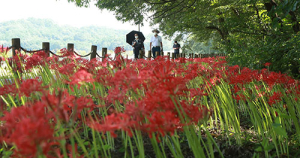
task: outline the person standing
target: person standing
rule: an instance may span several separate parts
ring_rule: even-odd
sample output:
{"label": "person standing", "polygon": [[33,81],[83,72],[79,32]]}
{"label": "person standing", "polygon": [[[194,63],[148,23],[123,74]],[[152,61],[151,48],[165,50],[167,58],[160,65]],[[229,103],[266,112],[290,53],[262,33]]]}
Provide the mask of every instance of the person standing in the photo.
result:
{"label": "person standing", "polygon": [[152,52],[154,58],[156,57],[156,53],[157,51],[159,56],[162,50],[163,52],[162,38],[158,35],[159,31],[156,29],[155,28],[152,32],[154,33],[154,37],[153,35],[150,41],[150,48]]}
{"label": "person standing", "polygon": [[140,40],[138,34],[135,34],[135,38],[132,43],[133,51],[135,60],[136,59],[138,59],[140,50],[142,50],[143,52],[144,48],[144,44],[142,40]]}
{"label": "person standing", "polygon": [[179,52],[180,48],[181,48],[179,43],[176,42],[178,41],[175,41],[173,46],[175,58],[177,58],[179,56]]}

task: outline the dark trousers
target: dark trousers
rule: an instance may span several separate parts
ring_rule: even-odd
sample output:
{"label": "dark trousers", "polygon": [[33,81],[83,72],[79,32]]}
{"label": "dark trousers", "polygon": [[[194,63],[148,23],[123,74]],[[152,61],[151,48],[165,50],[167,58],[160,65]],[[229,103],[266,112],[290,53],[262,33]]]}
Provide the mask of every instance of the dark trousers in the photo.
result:
{"label": "dark trousers", "polygon": [[179,57],[179,51],[174,51],[174,54],[175,58]]}
{"label": "dark trousers", "polygon": [[134,57],[136,59],[140,58],[139,57],[139,51],[142,49],[133,49]]}
{"label": "dark trousers", "polygon": [[152,47],[152,53],[154,58],[156,57],[156,53],[157,51],[159,56],[160,54],[160,47]]}

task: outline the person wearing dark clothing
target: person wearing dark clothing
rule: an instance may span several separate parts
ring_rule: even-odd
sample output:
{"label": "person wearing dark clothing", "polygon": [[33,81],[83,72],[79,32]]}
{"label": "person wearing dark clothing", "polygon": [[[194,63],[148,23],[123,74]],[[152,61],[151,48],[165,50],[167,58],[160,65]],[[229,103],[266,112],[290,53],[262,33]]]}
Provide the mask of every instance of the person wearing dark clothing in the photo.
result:
{"label": "person wearing dark clothing", "polygon": [[180,48],[181,48],[179,43],[176,42],[178,41],[175,41],[173,46],[174,52],[175,57],[178,57],[179,56],[179,52]]}
{"label": "person wearing dark clothing", "polygon": [[135,34],[135,40],[133,40],[132,44],[134,56],[135,59],[138,59],[139,53],[141,49],[143,51],[144,49],[144,45],[143,41],[139,39],[138,34]]}

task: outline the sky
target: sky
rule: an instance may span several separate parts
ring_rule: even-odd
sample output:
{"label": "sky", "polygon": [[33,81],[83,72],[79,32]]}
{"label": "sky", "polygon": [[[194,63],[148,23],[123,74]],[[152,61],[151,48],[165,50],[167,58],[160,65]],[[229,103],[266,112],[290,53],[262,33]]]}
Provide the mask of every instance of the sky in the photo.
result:
{"label": "sky", "polygon": [[[124,23],[115,19],[114,13],[106,10],[100,10],[91,4],[89,8],[83,8],[78,7],[73,3],[69,3],[68,0],[0,0],[1,9],[0,10],[0,22],[22,19],[26,19],[30,17],[37,18],[43,18],[52,19],[56,24],[61,25],[70,25],[76,27],[88,26],[92,25],[97,26],[103,26],[116,29],[131,30],[138,30],[138,26],[132,25],[128,22]],[[150,27],[148,22],[145,22],[145,26],[141,27],[141,31],[145,34],[151,33],[152,28]]]}

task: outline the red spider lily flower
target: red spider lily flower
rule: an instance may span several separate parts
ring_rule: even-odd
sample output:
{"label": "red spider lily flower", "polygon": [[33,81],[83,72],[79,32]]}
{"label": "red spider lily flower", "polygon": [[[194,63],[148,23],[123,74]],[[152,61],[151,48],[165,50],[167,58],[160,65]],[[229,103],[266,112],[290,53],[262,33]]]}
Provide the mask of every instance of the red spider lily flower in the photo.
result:
{"label": "red spider lily flower", "polygon": [[41,51],[37,52],[30,57],[28,57],[24,60],[26,60],[25,65],[25,69],[28,70],[34,67],[34,66],[38,66],[39,65],[44,66],[45,64],[45,62],[48,57],[48,55],[44,52],[46,51]]}
{"label": "red spider lily flower", "polygon": [[0,135],[0,140],[4,141],[8,144],[12,145],[16,145],[16,153],[13,154],[18,157],[34,157],[41,153],[46,154],[51,150],[51,146],[59,144],[55,142],[56,138],[54,136],[54,126],[50,120],[54,117],[54,113],[45,113],[45,106],[40,104],[36,104],[31,106],[23,106],[14,108],[9,112],[5,112],[4,116],[0,120],[4,122],[3,126],[0,126],[0,130],[2,131]]}
{"label": "red spider lily flower", "polygon": [[149,123],[143,125],[142,128],[143,126],[142,130],[146,131],[149,135],[150,139],[151,138],[153,133],[159,133],[163,136],[164,136],[168,133],[174,134],[175,130],[182,126],[178,117],[177,116],[177,115],[170,111],[159,112],[155,111],[157,112],[153,112],[150,117],[149,115],[147,118],[148,121],[149,119]]}
{"label": "red spider lily flower", "polygon": [[77,98],[77,97],[70,95],[66,90],[64,91],[60,91],[56,96],[55,92],[54,94],[47,93],[49,94],[44,93],[44,95],[42,98],[42,103],[46,105],[52,111],[56,113],[58,117],[64,121],[68,122],[70,119],[72,111],[74,116],[75,114],[75,120],[77,116],[79,118],[81,117],[79,116],[83,109],[87,108],[85,109],[93,110],[96,106],[93,101],[92,98],[88,97],[81,97]]}
{"label": "red spider lily flower", "polygon": [[84,64],[84,66],[88,72],[96,75],[97,73],[95,70],[96,67],[102,67],[101,61],[97,60],[97,58],[95,58],[93,59],[88,62]]}
{"label": "red spider lily flower", "polygon": [[43,103],[43,104],[47,105],[48,108],[52,110],[51,111],[55,112],[59,118],[65,121],[69,121],[71,112],[72,112],[72,107],[74,106],[74,102],[76,97],[71,95],[65,90],[66,91],[60,91],[60,89],[57,95],[54,93],[52,94],[48,93],[44,93],[43,97],[41,99]]}
{"label": "red spider lily flower", "polygon": [[[6,111],[7,107],[6,103],[4,102],[3,98],[0,98],[0,117],[2,114],[2,112]],[[1,125],[0,124],[0,126],[1,126]]]}
{"label": "red spider lily flower", "polygon": [[113,68],[118,68],[120,71],[124,65],[125,61],[124,63],[124,59],[121,54],[118,54],[115,58],[115,60],[110,63],[113,65]]}
{"label": "red spider lily flower", "polygon": [[31,79],[23,80],[23,81],[20,86],[20,89],[19,89],[21,93],[28,97],[29,97],[32,92],[42,91],[44,87],[40,86],[42,85],[42,81],[38,81],[38,80],[36,77],[35,79]]}
{"label": "red spider lily flower", "polygon": [[104,99],[108,101],[108,102],[112,102],[119,101],[120,103],[124,103],[122,102],[124,101],[126,97],[126,92],[128,92],[124,89],[120,90],[120,88],[118,87],[113,88],[109,89],[107,97]]}
{"label": "red spider lily flower", "polygon": [[132,135],[131,130],[131,128],[133,128],[137,125],[136,122],[137,121],[132,120],[129,115],[121,113],[117,113],[119,114],[113,114],[106,116],[102,123],[97,123],[93,121],[89,124],[90,127],[100,132],[110,132],[113,137],[117,137],[117,134],[116,136],[115,131],[120,130],[122,130],[126,132],[130,135]]}
{"label": "red spider lily flower", "polygon": [[268,101],[269,105],[272,105],[282,100],[282,96],[283,96],[281,92],[274,92],[272,96],[270,96]]}
{"label": "red spider lily flower", "polygon": [[259,76],[257,70],[252,70],[248,68],[243,68],[239,74],[235,72],[237,70],[232,69],[231,73],[230,71],[226,72],[226,74],[228,77],[228,79],[230,83],[231,84],[235,85],[236,84],[246,84],[255,80],[256,80],[256,76]]}
{"label": "red spider lily flower", "polygon": [[69,63],[59,68],[58,71],[62,74],[64,74],[70,76],[74,74],[75,72],[76,67],[75,63]]}
{"label": "red spider lily flower", "polygon": [[180,104],[184,110],[184,111],[188,117],[191,121],[192,122],[197,123],[203,119],[204,118],[208,116],[209,116],[209,111],[206,107],[199,104],[189,104],[185,101],[181,101]]}
{"label": "red spider lily flower", "polygon": [[291,77],[290,77],[285,74],[281,74],[281,72],[277,73],[278,72],[271,72],[263,71],[262,74],[262,80],[272,89],[273,86],[277,84],[290,85],[288,84],[291,79]]}
{"label": "red spider lily flower", "polygon": [[230,66],[228,67],[228,71],[227,72],[232,74],[236,74],[239,73],[240,67],[237,65],[233,65],[235,66]]}
{"label": "red spider lily flower", "polygon": [[267,67],[271,65],[272,64],[268,62],[263,65]]}
{"label": "red spider lily flower", "polygon": [[108,70],[109,69],[103,68],[101,68],[94,73],[96,73],[95,80],[95,81],[100,83],[105,86],[110,85],[112,84],[110,84],[112,76],[113,73]]}
{"label": "red spider lily flower", "polygon": [[196,97],[207,96],[208,94],[203,92],[205,91],[202,89],[202,90],[199,88],[196,89],[189,89],[190,94],[190,98]]}
{"label": "red spider lily flower", "polygon": [[0,53],[5,53],[5,55],[8,51],[9,50],[8,47],[4,47],[3,45],[0,45]]}
{"label": "red spider lily flower", "polygon": [[48,57],[46,60],[47,63],[51,69],[58,70],[59,68],[59,63],[58,65],[59,61],[59,58],[56,56],[51,56],[53,57]]}
{"label": "red spider lily flower", "polygon": [[127,51],[123,48],[125,47],[117,47],[114,49],[114,53],[117,55],[118,55],[123,52],[125,52]]}
{"label": "red spider lily flower", "polygon": [[78,85],[78,88],[80,88],[80,85],[83,83],[91,83],[95,81],[93,78],[93,75],[89,73],[85,70],[83,69],[81,69],[77,71],[73,76],[69,78],[71,80],[67,82],[68,84],[73,85]]}
{"label": "red spider lily flower", "polygon": [[24,55],[20,53],[16,50],[16,55],[11,58],[8,58],[9,65],[14,69],[12,70],[16,72],[17,71],[18,71],[22,73],[23,71],[22,67],[24,63],[25,60],[23,59],[27,58],[27,55],[26,54]]}
{"label": "red spider lily flower", "polygon": [[0,87],[0,95],[4,95],[2,96],[7,95],[9,94],[14,95],[18,93],[18,89],[17,89],[15,84],[13,83],[14,84],[5,85],[2,87]]}
{"label": "red spider lily flower", "polygon": [[63,57],[74,58],[76,57],[73,51],[74,50],[68,50],[65,48],[64,48],[59,51],[62,55]]}
{"label": "red spider lily flower", "polygon": [[9,94],[14,95],[18,93],[25,96],[29,97],[31,93],[39,91],[41,92],[45,87],[41,86],[42,82],[43,81],[38,81],[37,77],[36,79],[31,79],[23,80],[20,85],[19,90],[13,82],[13,84],[5,85],[2,87],[0,87],[0,95],[5,95]]}
{"label": "red spider lily flower", "polygon": [[241,101],[240,100],[246,101],[247,99],[247,97],[243,94],[238,94],[235,96],[232,97],[237,101]]}

